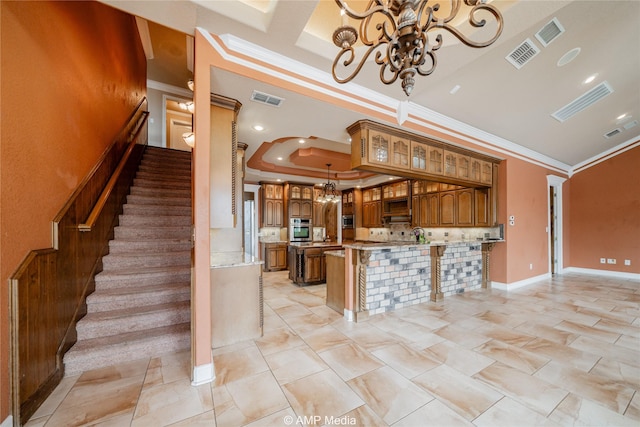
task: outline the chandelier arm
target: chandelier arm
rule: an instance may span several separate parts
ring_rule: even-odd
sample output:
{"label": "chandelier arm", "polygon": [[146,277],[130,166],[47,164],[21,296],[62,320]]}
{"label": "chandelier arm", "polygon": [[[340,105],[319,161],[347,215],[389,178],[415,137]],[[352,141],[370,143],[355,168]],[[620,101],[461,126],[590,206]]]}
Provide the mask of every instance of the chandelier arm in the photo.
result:
{"label": "chandelier arm", "polygon": [[482,4],[478,4],[470,11],[469,18],[469,23],[475,27],[483,27],[486,23],[486,19],[476,20],[474,15],[480,10],[485,10],[492,14],[496,20],[498,27],[494,36],[488,40],[478,42],[470,39],[454,27],[448,24],[445,24],[441,27],[432,27],[427,30],[432,30],[437,28],[441,28],[448,31],[461,41],[461,42],[470,47],[480,48],[489,46],[497,40],[501,34],[503,29],[503,19],[501,13],[492,5]]}
{"label": "chandelier arm", "polygon": [[[401,70],[397,68],[393,67],[392,69],[391,65],[387,62],[381,66],[380,71],[380,80],[385,84],[389,85],[395,82],[397,79]],[[392,74],[392,75],[389,79],[385,78],[385,70],[387,70],[387,67]]]}
{"label": "chandelier arm", "polygon": [[[351,81],[360,71],[364,65],[371,52],[377,49],[380,45],[380,43],[373,46],[369,47],[360,59],[358,64],[351,74],[344,78],[339,78],[336,74],[336,69],[339,62],[343,55],[348,52],[351,54],[349,58],[343,62],[342,67],[346,68],[351,65],[355,58],[355,51],[353,47],[342,48],[334,60],[332,67],[332,74],[334,79],[339,83],[345,83]],[[376,55],[376,63],[378,61]]]}
{"label": "chandelier arm", "polygon": [[[422,0],[419,7],[417,15],[417,22],[423,32],[426,31],[429,26],[431,26],[434,21],[433,7],[427,6],[429,0]],[[423,24],[421,24],[423,20],[423,15],[425,12],[426,9],[426,22]]]}
{"label": "chandelier arm", "polygon": [[[396,29],[396,23],[383,0],[370,0],[365,13],[360,13],[352,9],[342,0],[335,0],[336,4],[343,10],[347,16],[360,21],[359,36],[363,44],[367,46],[375,45],[377,41],[383,37],[389,40]],[[384,22],[376,25],[376,30],[381,33],[375,40],[369,37],[369,33],[373,31],[371,21],[376,14],[381,14],[386,18]]]}
{"label": "chandelier arm", "polygon": [[415,69],[420,75],[425,76],[430,75],[435,69],[437,65],[437,58],[435,52],[431,51],[430,51],[426,53],[426,56],[428,56],[431,58],[432,66],[427,70],[423,70],[422,65],[424,64],[421,64],[415,67]]}

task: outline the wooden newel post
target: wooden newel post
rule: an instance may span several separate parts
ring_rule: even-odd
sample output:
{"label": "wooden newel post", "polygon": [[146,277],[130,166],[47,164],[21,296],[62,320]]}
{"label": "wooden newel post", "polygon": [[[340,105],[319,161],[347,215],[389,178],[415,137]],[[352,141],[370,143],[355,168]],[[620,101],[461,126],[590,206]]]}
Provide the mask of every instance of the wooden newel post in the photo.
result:
{"label": "wooden newel post", "polygon": [[431,264],[431,290],[430,299],[435,302],[443,300],[444,296],[441,290],[441,258],[444,253],[446,249],[446,246],[440,246],[436,245],[430,247]]}
{"label": "wooden newel post", "polygon": [[490,268],[490,253],[495,246],[495,242],[486,242],[482,244],[482,281],[481,285],[482,289],[491,289]]}

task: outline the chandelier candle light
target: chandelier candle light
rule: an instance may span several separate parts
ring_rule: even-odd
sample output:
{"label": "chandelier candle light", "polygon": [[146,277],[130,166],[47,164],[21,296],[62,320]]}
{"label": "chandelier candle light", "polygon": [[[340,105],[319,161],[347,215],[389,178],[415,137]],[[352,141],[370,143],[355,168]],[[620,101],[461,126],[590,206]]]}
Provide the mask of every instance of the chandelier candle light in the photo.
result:
{"label": "chandelier candle light", "polygon": [[[441,0],[450,2],[451,8],[449,16],[443,18],[436,16],[441,4],[436,2],[433,6],[426,6],[432,0],[370,0],[366,11],[360,13],[350,8],[344,0],[335,0],[341,9],[342,25],[334,31],[333,42],[341,49],[333,62],[332,73],[335,80],[339,83],[349,82],[358,74],[372,52],[376,50],[375,61],[380,67],[380,80],[386,84],[392,84],[400,77],[404,91],[409,97],[415,82],[414,77],[416,73],[425,76],[429,75],[435,70],[437,63],[436,52],[442,45],[442,33],[437,33],[434,44],[430,42],[428,33],[432,31],[447,30],[467,46],[478,48],[489,46],[497,40],[503,30],[503,18],[498,9],[482,0]],[[486,19],[477,19],[478,12],[486,11],[495,18],[497,26],[495,35],[487,41],[475,42],[464,35],[450,23],[459,12],[461,3],[472,7],[469,13],[469,24],[476,28],[485,27]],[[344,78],[336,76],[336,67],[340,61],[347,72],[355,58],[355,43],[359,37],[366,50],[353,72]],[[360,21],[359,33],[349,24],[347,16]]]}
{"label": "chandelier candle light", "polygon": [[323,193],[315,200],[322,203],[332,202],[333,203],[338,203],[341,199],[339,195],[337,194],[336,189],[335,183],[330,181],[330,169],[331,163],[326,164],[327,168],[327,183],[323,187]]}

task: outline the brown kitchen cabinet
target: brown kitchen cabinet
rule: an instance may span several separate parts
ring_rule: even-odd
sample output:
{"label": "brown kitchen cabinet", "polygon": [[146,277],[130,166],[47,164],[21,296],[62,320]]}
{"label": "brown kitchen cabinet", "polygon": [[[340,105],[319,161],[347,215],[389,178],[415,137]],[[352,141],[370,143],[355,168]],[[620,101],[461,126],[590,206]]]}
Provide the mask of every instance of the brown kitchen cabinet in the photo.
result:
{"label": "brown kitchen cabinet", "polygon": [[381,186],[362,190],[362,226],[368,228],[374,228],[383,227],[382,219],[381,192],[382,194]]}
{"label": "brown kitchen cabinet", "polygon": [[490,193],[488,188],[478,188],[474,190],[474,212],[475,226],[481,227],[492,226],[491,216]]}
{"label": "brown kitchen cabinet", "polygon": [[279,242],[267,242],[263,243],[264,251],[263,257],[264,263],[264,271],[270,272],[271,271],[287,270],[287,244]]}
{"label": "brown kitchen cabinet", "polygon": [[284,227],[284,210],[283,187],[282,185],[261,183],[262,219],[261,224],[262,227]]}
{"label": "brown kitchen cabinet", "polygon": [[313,219],[313,198],[314,192],[313,186],[294,184],[289,184],[289,217],[294,218]]}
{"label": "brown kitchen cabinet", "polygon": [[289,269],[289,277],[296,285],[306,285],[324,283],[326,279],[326,268],[325,251],[342,249],[341,245],[330,244],[314,245],[291,245],[288,247]]}

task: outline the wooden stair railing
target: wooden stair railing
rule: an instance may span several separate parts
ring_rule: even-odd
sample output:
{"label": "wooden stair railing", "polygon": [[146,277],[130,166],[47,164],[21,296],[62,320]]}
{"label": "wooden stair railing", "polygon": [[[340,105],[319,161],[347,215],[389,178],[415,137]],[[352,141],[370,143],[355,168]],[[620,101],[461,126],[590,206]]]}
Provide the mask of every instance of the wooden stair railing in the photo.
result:
{"label": "wooden stair railing", "polygon": [[108,249],[108,245],[147,142],[147,99],[143,98],[132,113],[125,125],[69,199],[53,221],[53,248],[30,251],[10,279],[11,393],[13,419],[16,426],[24,424],[57,386],[64,375],[63,355],[76,341],[76,322],[86,314],[86,298],[95,288],[94,276],[102,269],[102,257]]}
{"label": "wooden stair railing", "polygon": [[92,227],[94,227],[101,213],[108,201],[110,196],[115,191],[119,179],[126,167],[137,143],[138,135],[141,127],[146,125],[146,120],[148,116],[148,112],[143,112],[143,120],[140,120],[136,129],[133,134],[132,140],[129,144],[125,152],[103,191],[99,197],[97,202],[85,222],[78,225],[78,229],[84,232],[91,231]]}

